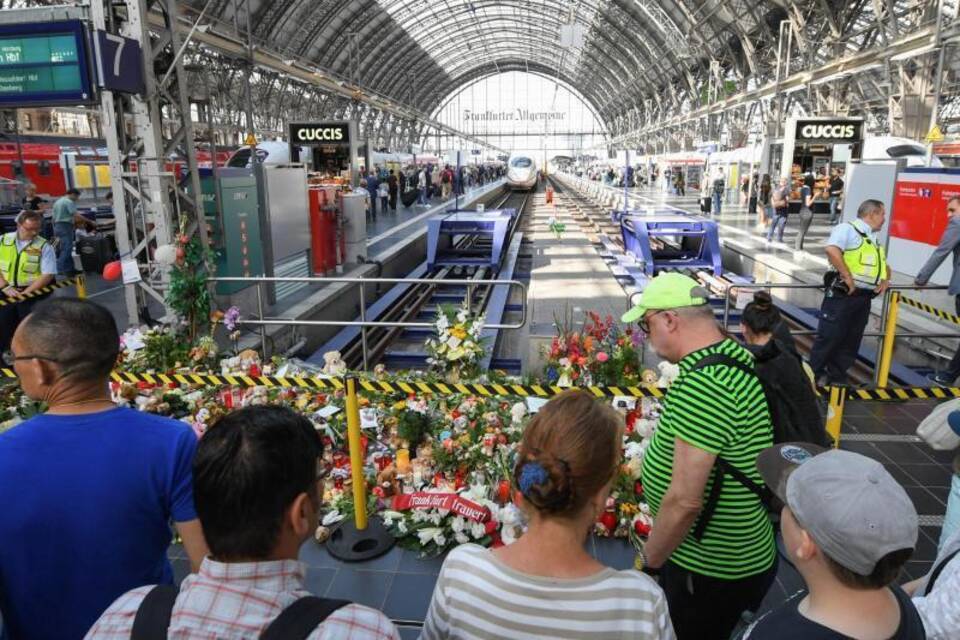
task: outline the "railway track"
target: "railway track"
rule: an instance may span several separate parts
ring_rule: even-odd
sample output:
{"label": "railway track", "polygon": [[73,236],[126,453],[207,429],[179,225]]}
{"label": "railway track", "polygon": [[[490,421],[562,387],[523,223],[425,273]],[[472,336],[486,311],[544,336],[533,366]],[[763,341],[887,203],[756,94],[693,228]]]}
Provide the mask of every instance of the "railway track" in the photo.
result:
{"label": "railway track", "polygon": [[[498,273],[489,267],[445,267],[433,273],[411,274],[417,277],[430,278],[438,283],[411,284],[377,319],[384,322],[432,322],[440,305],[459,306],[468,298],[472,313],[482,313],[487,307],[494,285],[458,286],[439,286],[441,280],[481,280],[497,278]],[[367,356],[368,367],[379,363],[406,368],[422,368],[426,366],[426,355],[423,351],[424,341],[434,333],[429,328],[374,327],[366,330]],[[484,204],[487,210],[516,208],[518,212],[508,233],[505,245],[509,246],[515,232],[523,222],[525,213],[532,199],[533,193],[508,192],[497,196]],[[454,246],[459,253],[490,252],[490,239],[482,236],[466,236],[458,238]],[[358,337],[343,350],[342,357],[351,368],[360,368],[363,364],[363,341]]]}

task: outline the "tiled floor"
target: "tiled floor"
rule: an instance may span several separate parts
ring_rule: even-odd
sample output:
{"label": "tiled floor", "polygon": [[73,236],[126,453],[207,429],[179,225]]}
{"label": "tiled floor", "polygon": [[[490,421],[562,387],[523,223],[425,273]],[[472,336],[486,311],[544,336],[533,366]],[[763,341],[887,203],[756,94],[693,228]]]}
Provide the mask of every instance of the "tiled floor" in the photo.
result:
{"label": "tiled floor", "polygon": [[[324,548],[309,540],[302,546],[300,558],[308,568],[307,588],[318,595],[348,599],[379,609],[401,625],[403,638],[416,638],[428,607],[431,594],[442,563],[440,558],[421,559],[416,553],[396,548],[380,558],[361,564],[347,564],[331,557]],[[842,448],[862,453],[880,461],[906,489],[921,516],[940,516],[944,513],[951,474],[950,457],[931,450],[922,443],[900,441],[896,442],[842,441]],[[847,403],[843,432],[851,434],[913,435],[918,422],[929,410],[929,404],[919,401],[899,403]],[[904,570],[904,580],[918,577],[927,572],[935,556],[940,532],[939,526],[922,526],[916,552]],[[633,551],[627,543],[615,539],[592,538],[588,542],[591,553],[603,563],[618,569],[630,568],[633,563]],[[802,588],[802,580],[793,568],[781,557],[777,579],[764,601],[763,610],[775,605]],[[178,581],[189,569],[181,547],[171,547],[170,553]]]}

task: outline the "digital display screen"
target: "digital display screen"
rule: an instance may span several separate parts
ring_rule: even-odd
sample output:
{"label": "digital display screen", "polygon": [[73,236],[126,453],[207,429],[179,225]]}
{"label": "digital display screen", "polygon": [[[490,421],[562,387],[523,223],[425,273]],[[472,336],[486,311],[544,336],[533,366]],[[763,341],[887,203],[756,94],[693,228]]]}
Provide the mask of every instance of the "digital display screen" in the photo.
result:
{"label": "digital display screen", "polygon": [[62,21],[58,22],[0,25],[0,104],[7,107],[81,104],[93,101],[84,29],[80,21]]}

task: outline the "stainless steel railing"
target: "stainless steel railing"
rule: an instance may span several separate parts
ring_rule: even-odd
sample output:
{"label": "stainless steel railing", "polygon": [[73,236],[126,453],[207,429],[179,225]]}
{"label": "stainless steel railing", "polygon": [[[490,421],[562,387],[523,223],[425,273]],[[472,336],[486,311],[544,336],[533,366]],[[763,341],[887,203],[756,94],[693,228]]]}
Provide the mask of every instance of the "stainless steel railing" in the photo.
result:
{"label": "stainless steel railing", "polygon": [[[365,284],[427,284],[438,287],[466,286],[468,301],[472,299],[474,288],[480,286],[498,286],[519,287],[521,294],[521,320],[512,324],[484,324],[484,329],[513,330],[525,327],[528,316],[528,288],[523,282],[516,280],[476,279],[385,278],[337,277],[211,277],[208,282],[250,283],[256,285],[258,319],[240,319],[237,324],[258,325],[264,355],[266,355],[267,341],[266,327],[271,325],[353,327],[360,327],[364,370],[368,370],[369,356],[366,333],[368,328],[433,328],[434,322],[367,321],[366,317],[367,311]],[[262,287],[265,283],[295,282],[311,284],[340,284],[358,285],[359,293],[360,320],[309,320],[289,318],[265,318]]]}

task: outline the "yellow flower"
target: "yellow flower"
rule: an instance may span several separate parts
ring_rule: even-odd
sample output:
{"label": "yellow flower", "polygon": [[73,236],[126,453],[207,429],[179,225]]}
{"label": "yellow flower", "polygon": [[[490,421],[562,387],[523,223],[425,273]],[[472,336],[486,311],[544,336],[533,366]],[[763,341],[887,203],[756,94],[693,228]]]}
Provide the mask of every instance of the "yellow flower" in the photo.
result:
{"label": "yellow flower", "polygon": [[457,325],[450,329],[450,335],[462,341],[467,335],[467,331],[461,326]]}

